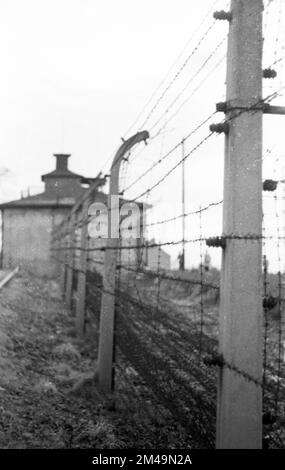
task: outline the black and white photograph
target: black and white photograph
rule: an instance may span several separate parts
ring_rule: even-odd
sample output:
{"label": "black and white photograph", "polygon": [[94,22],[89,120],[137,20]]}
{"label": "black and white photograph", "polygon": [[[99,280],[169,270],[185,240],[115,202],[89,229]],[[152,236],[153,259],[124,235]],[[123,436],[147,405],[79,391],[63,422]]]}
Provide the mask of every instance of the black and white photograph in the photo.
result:
{"label": "black and white photograph", "polygon": [[0,0],[0,407],[0,461],[8,455],[17,462],[41,462],[86,468],[102,465],[124,468],[140,465],[192,465],[208,455],[210,463],[229,454],[223,451],[238,451],[229,458],[230,463],[247,451],[285,450],[285,0],[23,0]]}

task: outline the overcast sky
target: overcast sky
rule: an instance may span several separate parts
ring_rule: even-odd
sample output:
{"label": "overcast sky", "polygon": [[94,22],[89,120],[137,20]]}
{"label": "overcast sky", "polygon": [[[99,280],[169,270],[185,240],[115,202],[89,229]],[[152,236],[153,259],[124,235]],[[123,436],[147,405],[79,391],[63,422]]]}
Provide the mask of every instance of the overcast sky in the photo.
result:
{"label": "overcast sky", "polygon": [[[228,26],[227,22],[219,22],[206,34],[213,20],[212,14],[205,16],[210,9],[226,8],[228,1],[149,0],[0,0],[0,39],[1,49],[0,102],[0,167],[10,169],[9,175],[1,178],[0,197],[2,201],[18,198],[22,189],[40,186],[40,175],[52,170],[55,164],[52,154],[58,152],[71,153],[70,169],[88,176],[94,176],[103,168],[107,172],[110,164],[104,166],[120,143],[120,136],[129,137],[126,132],[178,56],[178,60],[167,76],[166,85],[198,44],[196,52],[147,123],[147,129],[152,130],[151,135],[161,130],[160,137],[126,169],[123,182],[126,186],[177,142],[214,111],[216,102],[223,100],[225,91],[225,60]],[[199,152],[198,157],[186,165],[187,211],[222,199],[223,157],[223,139],[214,137]],[[264,58],[266,67],[285,54],[284,39],[285,0],[274,0],[264,14],[265,31]],[[151,196],[150,203],[154,205],[153,220],[163,215],[162,206],[169,216],[181,213],[181,166]],[[264,148],[273,150],[273,158],[265,167],[266,177],[282,172],[284,117],[270,117],[265,119]],[[181,148],[173,158],[133,188],[130,196],[136,196],[142,192],[181,158]],[[221,209],[203,221],[203,233],[219,233],[221,229]],[[265,96],[285,83],[283,61],[276,66],[279,74],[278,80],[264,83]],[[176,222],[175,226],[152,233],[159,239],[181,239],[181,231]],[[211,121],[186,144],[186,153],[205,135]],[[199,224],[190,222],[187,229],[192,238],[199,234]],[[200,255],[197,250],[192,255],[188,253],[188,265],[197,264]],[[163,90],[163,85],[146,110],[146,116]],[[129,132],[134,133],[144,121],[143,117]],[[177,109],[179,113],[168,123],[168,119]],[[177,99],[169,114],[164,112]],[[285,104],[281,96],[277,103]],[[198,45],[205,33],[207,37]],[[177,257],[178,247],[172,256]]]}
{"label": "overcast sky", "polygon": [[[0,90],[0,157],[1,165],[9,168],[14,176],[20,178],[21,187],[39,184],[39,175],[50,170],[54,164],[51,154],[63,151],[72,153],[71,167],[77,172],[94,175],[120,142],[120,138],[140,110],[204,15],[211,2],[207,1],[202,2],[153,0],[40,0],[0,0],[1,85]],[[6,197],[2,190],[1,197]]]}

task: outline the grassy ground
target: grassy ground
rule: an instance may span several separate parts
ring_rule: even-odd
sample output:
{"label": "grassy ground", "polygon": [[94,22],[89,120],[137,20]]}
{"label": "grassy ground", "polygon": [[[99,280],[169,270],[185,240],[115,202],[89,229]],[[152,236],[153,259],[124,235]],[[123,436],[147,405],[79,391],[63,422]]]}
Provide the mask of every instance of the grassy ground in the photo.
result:
{"label": "grassy ground", "polygon": [[126,385],[124,377],[120,382],[115,403],[107,397],[102,397],[97,391],[93,373],[96,368],[97,333],[92,321],[88,323],[87,335],[83,341],[76,340],[74,328],[74,318],[63,304],[57,283],[52,280],[37,278],[25,273],[13,279],[0,293],[0,448],[151,448],[155,446],[173,448],[186,447],[190,445],[183,431],[173,425],[173,418],[166,413],[158,413],[159,405],[154,401],[145,402],[143,408],[139,401],[129,399],[128,393],[132,393]]}
{"label": "grassy ground", "polygon": [[94,368],[94,360],[87,346],[74,338],[73,319],[62,303],[57,285],[53,281],[18,275],[0,294],[0,448],[110,448],[125,447],[124,436],[116,431],[119,412],[107,410],[110,404],[96,393],[96,389],[91,382],[90,373]]}
{"label": "grassy ground", "polygon": [[[117,369],[115,403],[107,397],[103,397],[98,393],[93,373],[96,369],[98,322],[94,321],[94,314],[98,313],[99,299],[94,304],[96,309],[88,312],[87,335],[83,341],[76,340],[74,328],[74,318],[62,302],[58,286],[55,281],[37,278],[24,273],[12,280],[0,293],[0,448],[160,448],[197,448],[197,442],[178,424],[176,419],[155,398],[153,391],[134,369],[141,356],[133,357],[133,368],[119,355],[116,360],[123,368],[122,373]],[[155,314],[160,326],[153,331],[153,344],[160,344],[153,357],[165,363],[165,357],[171,358],[168,341],[174,340],[175,349],[187,371],[189,356],[180,345],[184,340],[184,333],[193,331],[188,325],[201,321],[195,312],[199,296],[199,286],[175,285],[172,281],[163,281],[160,287],[160,305],[171,312],[162,317],[159,311]],[[217,323],[217,293],[205,291],[204,296],[204,325],[205,333],[216,335]],[[152,280],[140,279],[137,284],[143,300],[155,305],[157,301],[157,287]],[[133,315],[133,327],[138,328],[145,312],[130,306],[128,315]],[[279,428],[285,411],[283,379],[280,385]],[[162,376],[156,375],[157,382],[153,383],[154,392],[173,374],[170,369]],[[173,403],[177,403],[178,395],[165,383]],[[270,321],[270,337],[276,336],[276,322]],[[217,282],[217,273],[209,273],[207,282]],[[143,346],[149,343],[150,336],[140,340]],[[187,376],[180,377],[181,387]],[[199,373],[191,367],[191,375]],[[186,337],[189,347],[192,343]]]}

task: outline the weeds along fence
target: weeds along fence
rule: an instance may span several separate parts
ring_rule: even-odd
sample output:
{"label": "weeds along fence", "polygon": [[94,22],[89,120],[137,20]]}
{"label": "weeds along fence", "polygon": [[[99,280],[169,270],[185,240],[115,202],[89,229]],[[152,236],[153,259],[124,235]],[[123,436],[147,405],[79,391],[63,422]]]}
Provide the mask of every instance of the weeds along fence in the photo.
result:
{"label": "weeds along fence", "polygon": [[[274,130],[261,136],[262,113],[273,113],[272,103],[282,92],[283,54],[285,47],[285,38],[280,36],[280,25],[285,14],[283,3],[267,2],[262,13],[262,1],[232,0],[230,14],[225,2],[214,2],[195,34],[130,129],[148,130],[148,143],[132,141],[131,147],[124,143],[111,166],[109,190],[112,196],[118,196],[115,209],[106,193],[94,183],[76,204],[67,219],[53,230],[52,255],[58,264],[61,286],[68,304],[74,312],[78,335],[84,337],[92,328],[94,344],[106,352],[98,358],[106,377],[111,363],[112,389],[118,400],[140,417],[140,422],[150,426],[154,446],[187,446],[196,448],[229,447],[257,447],[284,448],[285,437],[284,428],[285,417],[284,312],[285,168]],[[264,29],[264,77],[275,76],[273,65],[281,78],[277,88],[274,80],[264,82],[265,98],[261,98],[261,32],[262,14]],[[119,237],[114,246],[109,230],[110,215],[115,211],[120,230]],[[228,49],[227,96],[224,88],[227,28],[231,29]],[[241,39],[240,34],[248,38],[246,51],[241,48],[237,57],[235,45]],[[247,104],[227,109],[233,93],[236,100]],[[112,180],[116,171],[119,184],[118,191],[112,193]],[[213,124],[220,111],[226,114],[219,124]],[[272,39],[271,23],[276,22],[276,38]],[[226,156],[224,165],[224,143],[220,133],[226,138]],[[212,16],[215,7],[224,7],[225,11],[218,11]],[[236,80],[237,75],[243,86],[239,90]],[[115,285],[110,281],[114,269]],[[129,234],[135,227],[136,235]],[[237,21],[241,31],[234,27]],[[266,150],[262,153],[262,140]],[[220,103],[214,113],[215,103]]]}

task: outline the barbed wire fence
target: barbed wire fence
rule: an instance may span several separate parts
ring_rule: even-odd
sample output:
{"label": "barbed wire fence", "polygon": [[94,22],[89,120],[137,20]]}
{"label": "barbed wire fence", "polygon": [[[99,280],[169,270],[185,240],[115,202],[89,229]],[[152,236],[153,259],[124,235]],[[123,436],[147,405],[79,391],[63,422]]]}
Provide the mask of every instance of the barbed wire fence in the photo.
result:
{"label": "barbed wire fence", "polygon": [[[61,286],[68,304],[76,313],[76,323],[79,336],[83,337],[91,327],[96,349],[102,338],[102,298],[106,295],[114,298],[114,330],[111,355],[112,367],[112,390],[127,416],[128,410],[138,415],[144,424],[147,420],[155,447],[178,446],[195,448],[213,448],[217,439],[216,410],[223,399],[221,380],[225,378],[238,388],[243,387],[256,397],[258,421],[262,421],[263,447],[284,448],[285,399],[284,339],[284,249],[285,233],[284,200],[285,174],[281,157],[270,141],[263,158],[263,178],[256,172],[258,184],[263,186],[263,219],[260,212],[260,232],[239,230],[225,230],[223,223],[231,193],[222,186],[224,167],[222,134],[227,136],[245,117],[257,119],[284,90],[282,79],[285,39],[280,37],[280,25],[285,13],[281,1],[276,8],[269,0],[264,7],[264,78],[280,77],[279,85],[275,87],[276,79],[265,85],[265,98],[256,97],[244,106],[228,110],[224,82],[226,63],[227,28],[236,10],[229,12],[229,2],[215,1],[197,30],[128,131],[147,128],[150,134],[147,147],[142,142],[127,152],[120,175],[117,208],[121,232],[117,247],[108,246],[106,239],[110,235],[107,221],[111,211],[107,195],[94,184],[74,207],[68,219],[54,229],[52,251],[59,267]],[[224,335],[227,325],[221,313],[220,301],[225,306],[225,253],[241,242],[249,253],[259,247],[260,259],[255,267],[263,278],[263,289],[241,281],[237,294],[243,301],[253,297],[260,308],[258,334],[262,335],[263,347],[259,349],[260,373],[255,374],[255,368],[239,360],[239,351],[229,352]],[[106,290],[106,254],[109,250],[115,253],[115,291]],[[128,215],[136,203],[139,208],[139,217],[135,223],[139,236],[129,238]],[[245,172],[256,171],[258,158],[253,147],[251,163],[235,178],[245,178]],[[181,170],[183,166],[186,178],[185,205],[181,201]],[[272,31],[268,26],[274,14],[276,37],[272,40]],[[213,118],[221,112],[227,113],[219,124],[213,124]],[[247,22],[256,17],[255,7],[247,13]],[[231,426],[220,417],[220,428]],[[128,210],[122,215],[122,209],[126,203]],[[238,338],[244,332],[235,330]],[[247,266],[242,266],[245,279]],[[222,8],[214,13],[212,8]]]}

